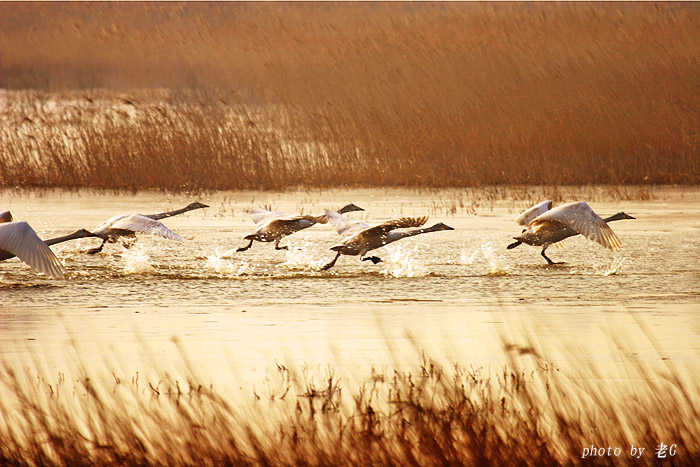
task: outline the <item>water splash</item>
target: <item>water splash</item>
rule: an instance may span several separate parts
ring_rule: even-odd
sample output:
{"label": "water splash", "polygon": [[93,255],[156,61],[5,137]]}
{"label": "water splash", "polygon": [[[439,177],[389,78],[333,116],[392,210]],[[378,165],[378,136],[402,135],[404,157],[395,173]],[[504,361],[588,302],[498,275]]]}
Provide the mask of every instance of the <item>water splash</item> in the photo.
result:
{"label": "water splash", "polygon": [[492,276],[503,276],[509,274],[509,268],[505,261],[496,251],[496,250],[490,242],[482,245],[470,253],[467,249],[463,248],[461,252],[460,259],[461,263],[467,265],[482,265],[486,267],[487,275]]}
{"label": "water splash", "polygon": [[219,248],[216,248],[214,254],[205,256],[207,260],[206,267],[209,269],[213,270],[217,273],[223,275],[228,275],[237,277],[245,274],[249,268],[249,263],[243,260],[239,261],[239,263],[235,264],[226,260],[227,259],[231,258],[231,253],[235,250],[231,249],[221,252],[220,252]]}
{"label": "water splash", "polygon": [[626,259],[627,258],[621,257],[617,257],[613,262],[604,272],[603,275],[606,276],[615,275],[619,275],[623,273],[623,265]]}
{"label": "water splash", "polygon": [[[309,248],[311,242],[306,241],[300,246],[294,246],[290,245],[288,251],[287,249],[285,261],[277,266],[282,267],[292,270],[306,270],[311,269],[316,270],[322,267],[328,260],[328,258],[319,258],[319,254],[313,248]],[[308,253],[314,251],[313,256]]]}
{"label": "water splash", "polygon": [[139,246],[124,250],[120,255],[124,263],[124,274],[146,274],[155,271],[155,267],[151,264],[150,257],[140,244]]}
{"label": "water splash", "polygon": [[387,256],[383,257],[383,267],[381,274],[394,277],[418,277],[428,275],[428,270],[414,257],[418,250],[418,246],[414,246],[412,250],[405,250],[399,245]]}

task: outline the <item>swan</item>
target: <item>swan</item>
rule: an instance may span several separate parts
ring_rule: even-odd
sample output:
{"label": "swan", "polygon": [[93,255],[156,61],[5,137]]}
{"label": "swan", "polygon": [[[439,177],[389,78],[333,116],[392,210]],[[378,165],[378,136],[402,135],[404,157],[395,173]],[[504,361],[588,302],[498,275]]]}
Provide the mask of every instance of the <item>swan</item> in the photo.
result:
{"label": "swan", "polygon": [[113,243],[117,241],[119,237],[135,237],[135,232],[157,235],[167,239],[179,241],[183,241],[183,238],[169,229],[161,222],[139,214],[133,214],[129,215],[116,215],[98,226],[91,232],[96,236],[103,240],[102,244],[98,247],[87,251],[88,254],[94,254],[99,253],[107,242]]}
{"label": "swan", "polygon": [[428,216],[412,218],[406,217],[387,221],[376,226],[366,228],[350,236],[329,249],[338,252],[332,261],[321,268],[321,270],[327,270],[334,266],[341,254],[355,256],[360,255],[360,259],[363,261],[371,260],[374,264],[381,262],[381,259],[375,256],[369,257],[364,256],[370,251],[384,246],[400,239],[425,233],[446,230],[455,230],[443,223],[439,223],[430,227],[406,231],[396,232],[395,229],[399,229],[422,226],[427,222]]}
{"label": "swan", "polygon": [[42,241],[28,223],[19,221],[13,223],[10,211],[0,213],[0,260],[8,259],[16,256],[35,270],[56,279],[63,279],[65,272],[65,268],[50,249],[47,244]]}
{"label": "swan", "polygon": [[183,238],[169,229],[158,220],[165,218],[181,214],[196,209],[207,208],[209,206],[196,201],[181,209],[157,214],[143,215],[139,214],[123,215],[117,215],[104,222],[91,231],[92,235],[103,239],[103,243],[99,247],[88,250],[87,254],[94,254],[99,253],[107,242],[114,243],[120,237],[134,237],[136,232],[157,235],[162,237],[182,242]]}
{"label": "swan", "polygon": [[[343,215],[343,212],[327,210],[325,215],[336,231],[339,235],[348,236],[370,227],[368,224],[360,221],[352,221]],[[360,207],[359,210],[363,210]]]}
{"label": "swan", "polygon": [[520,214],[515,220],[519,224],[526,227],[519,236],[512,237],[517,241],[507,246],[507,249],[512,249],[523,243],[535,246],[542,246],[541,255],[547,260],[548,264],[557,264],[544,254],[547,248],[551,245],[561,242],[567,238],[580,234],[593,241],[612,250],[618,250],[621,245],[620,240],[607,224],[612,221],[635,218],[623,212],[614,215],[604,219],[598,216],[586,202],[572,202],[552,209],[552,200],[547,200],[532,207]]}
{"label": "swan", "polygon": [[[239,248],[235,251],[240,252],[248,250],[252,245],[254,241],[265,242],[275,242],[275,250],[289,249],[287,246],[279,246],[280,239],[317,224],[325,224],[329,221],[328,213],[319,216],[305,215],[293,215],[289,216],[279,212],[275,212],[261,208],[253,208],[250,212],[251,216],[258,227],[252,232],[242,237],[250,242],[247,246]],[[363,211],[363,209],[351,203],[342,207],[336,212],[340,214],[355,211]]]}

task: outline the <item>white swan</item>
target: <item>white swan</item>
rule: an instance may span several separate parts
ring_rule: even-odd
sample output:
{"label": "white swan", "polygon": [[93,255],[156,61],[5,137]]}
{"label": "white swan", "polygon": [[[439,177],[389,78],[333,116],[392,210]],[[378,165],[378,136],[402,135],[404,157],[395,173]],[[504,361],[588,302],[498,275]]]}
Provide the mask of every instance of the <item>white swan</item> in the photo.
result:
{"label": "white swan", "polygon": [[170,217],[196,209],[206,208],[210,206],[195,201],[184,208],[172,211],[162,213],[146,215],[135,214],[127,215],[117,215],[104,222],[91,231],[92,235],[103,239],[102,243],[99,247],[88,250],[87,254],[94,254],[99,253],[107,242],[112,243],[116,242],[119,237],[134,237],[136,232],[156,235],[161,237],[178,241],[183,241],[182,237],[168,229],[165,225],[158,221],[160,219]]}
{"label": "white swan", "polygon": [[543,246],[541,254],[549,264],[556,264],[545,253],[546,249],[551,245],[561,242],[567,238],[580,234],[593,241],[612,250],[620,249],[621,241],[607,224],[612,221],[635,218],[623,212],[618,213],[605,219],[600,218],[586,202],[573,202],[552,209],[552,201],[548,200],[532,207],[520,214],[515,220],[518,224],[526,226],[520,235],[513,237],[517,241],[507,246],[510,250],[524,243],[535,246]]}
{"label": "white swan", "polygon": [[63,279],[66,270],[50,249],[37,235],[30,225],[25,222],[13,222],[10,211],[0,213],[0,261],[15,256],[37,271],[57,279]]}
{"label": "white swan", "polygon": [[446,230],[455,230],[441,222],[430,227],[407,231],[396,232],[395,229],[400,229],[414,227],[419,227],[425,224],[429,216],[422,217],[412,218],[407,217],[388,221],[373,227],[366,228],[350,236],[329,249],[338,252],[332,261],[321,268],[321,270],[327,270],[334,266],[338,258],[342,255],[360,256],[362,261],[370,260],[375,264],[381,262],[381,259],[375,256],[369,257],[364,256],[370,251],[384,246],[400,239],[425,233]]}
{"label": "white swan", "polygon": [[87,254],[94,254],[99,253],[107,242],[113,243],[117,241],[119,237],[135,237],[135,233],[140,233],[151,234],[178,241],[183,241],[183,238],[169,229],[161,222],[139,214],[132,214],[130,215],[116,215],[92,230],[93,235],[103,239],[102,243],[99,247],[89,250]]}
{"label": "white swan", "polygon": [[[325,215],[336,231],[340,235],[347,236],[371,227],[367,224],[360,221],[353,221],[344,216],[342,212],[327,210]],[[360,207],[358,210],[362,210]]]}
{"label": "white swan", "polygon": [[[240,252],[248,250],[252,245],[254,241],[265,242],[275,242],[275,250],[289,249],[287,246],[279,246],[280,239],[317,224],[325,224],[329,221],[328,213],[319,216],[303,215],[296,215],[288,216],[279,212],[275,212],[261,208],[253,208],[250,212],[251,216],[258,226],[254,231],[242,237],[250,242],[247,246],[239,248],[235,251]],[[354,211],[361,211],[362,209],[353,204],[348,204],[337,211],[337,213],[344,213]]]}

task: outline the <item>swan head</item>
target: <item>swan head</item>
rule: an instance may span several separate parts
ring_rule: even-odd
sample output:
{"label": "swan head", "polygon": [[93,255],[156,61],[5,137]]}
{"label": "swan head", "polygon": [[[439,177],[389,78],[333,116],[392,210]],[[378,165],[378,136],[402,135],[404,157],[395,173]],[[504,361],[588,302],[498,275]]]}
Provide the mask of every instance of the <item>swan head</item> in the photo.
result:
{"label": "swan head", "polygon": [[637,219],[623,212],[618,212],[618,213],[606,219],[608,221],[617,220],[634,219],[632,220]]}
{"label": "swan head", "polygon": [[429,228],[433,231],[453,230],[455,230],[455,229],[443,223],[438,223]]}
{"label": "swan head", "polygon": [[344,206],[340,209],[337,212],[341,214],[345,214],[346,213],[356,211],[364,211],[364,209],[355,205],[351,203]]}
{"label": "swan head", "polygon": [[196,201],[191,203],[186,207],[191,210],[211,207],[197,201]]}
{"label": "swan head", "polygon": [[8,222],[12,222],[13,220],[13,218],[10,211],[6,211],[4,212],[0,212],[0,223]]}

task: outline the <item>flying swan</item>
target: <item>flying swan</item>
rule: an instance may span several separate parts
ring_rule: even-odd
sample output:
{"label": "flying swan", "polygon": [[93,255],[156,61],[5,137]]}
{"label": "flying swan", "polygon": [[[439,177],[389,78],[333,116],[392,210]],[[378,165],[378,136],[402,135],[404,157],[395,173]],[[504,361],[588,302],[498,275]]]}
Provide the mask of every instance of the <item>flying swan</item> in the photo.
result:
{"label": "flying swan", "polygon": [[99,247],[88,250],[87,254],[94,254],[99,253],[107,242],[114,243],[121,237],[135,237],[135,233],[140,233],[151,234],[182,242],[183,238],[169,229],[158,220],[165,218],[181,214],[196,209],[210,207],[195,201],[184,208],[163,213],[147,215],[134,214],[128,215],[117,215],[104,222],[91,231],[92,235],[101,238],[103,241]]}
{"label": "flying swan", "polygon": [[[289,249],[287,246],[279,246],[280,239],[317,224],[325,224],[329,221],[328,213],[319,216],[303,215],[293,215],[289,216],[279,212],[275,212],[261,208],[253,208],[250,213],[254,221],[258,226],[254,231],[242,237],[245,240],[249,240],[249,244],[236,250],[238,252],[246,251],[251,247],[254,241],[263,242],[275,242],[275,250]],[[363,211],[363,209],[351,203],[341,208],[336,212],[342,214],[354,211]]]}
{"label": "flying swan", "polygon": [[541,254],[549,264],[556,264],[545,253],[546,249],[551,245],[561,242],[567,238],[580,234],[593,241],[611,250],[618,250],[621,245],[620,240],[607,224],[608,222],[625,219],[635,219],[622,211],[607,218],[603,219],[596,214],[586,202],[572,202],[552,209],[553,202],[549,200],[538,204],[521,213],[515,220],[519,224],[525,227],[520,235],[512,237],[517,241],[507,246],[508,250],[514,248],[523,243],[535,246],[543,246]]}
{"label": "flying swan", "polygon": [[377,256],[365,257],[368,252],[404,238],[430,232],[446,230],[455,230],[443,223],[439,223],[430,227],[406,231],[396,231],[396,229],[400,229],[423,226],[427,221],[429,216],[412,218],[406,217],[398,219],[390,220],[376,226],[365,228],[345,239],[329,249],[338,252],[332,261],[321,268],[321,270],[327,270],[334,266],[341,254],[355,256],[359,255],[362,261],[369,260],[376,264],[382,261]]}

